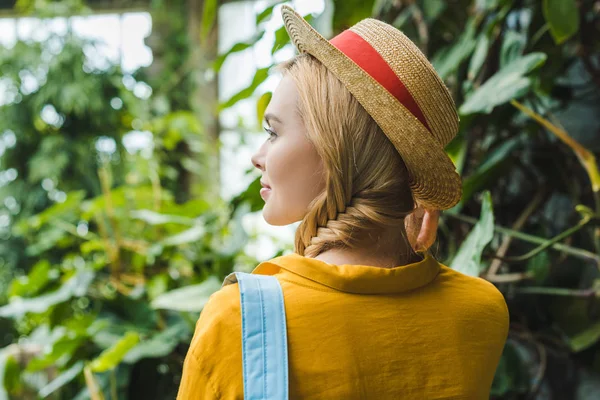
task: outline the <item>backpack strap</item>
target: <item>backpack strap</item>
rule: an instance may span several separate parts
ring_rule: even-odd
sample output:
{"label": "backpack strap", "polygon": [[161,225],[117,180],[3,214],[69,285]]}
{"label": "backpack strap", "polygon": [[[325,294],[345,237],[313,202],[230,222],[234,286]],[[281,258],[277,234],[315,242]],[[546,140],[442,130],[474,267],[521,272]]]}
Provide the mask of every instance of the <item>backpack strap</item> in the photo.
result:
{"label": "backpack strap", "polygon": [[288,368],[286,318],[282,290],[278,280],[273,276],[235,272],[226,276],[223,286],[237,282],[239,286],[241,302],[242,330],[242,347],[244,399],[249,400],[288,400]]}

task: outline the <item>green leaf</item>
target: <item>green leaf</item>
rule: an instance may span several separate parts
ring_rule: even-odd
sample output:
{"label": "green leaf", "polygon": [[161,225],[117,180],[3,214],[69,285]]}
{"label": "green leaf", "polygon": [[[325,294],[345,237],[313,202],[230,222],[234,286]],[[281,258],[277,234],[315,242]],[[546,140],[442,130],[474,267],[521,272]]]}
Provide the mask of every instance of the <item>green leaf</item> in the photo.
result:
{"label": "green leaf", "polygon": [[221,110],[231,107],[239,101],[247,98],[251,97],[254,92],[258,86],[266,80],[269,74],[270,67],[265,67],[257,70],[252,81],[250,85],[232,96],[232,97],[220,105],[219,108]]}
{"label": "green leaf", "polygon": [[56,365],[60,366],[68,362],[74,353],[85,341],[85,336],[78,336],[68,333],[53,344],[51,352],[40,358],[33,359],[27,366],[27,372],[36,372],[51,366]]}
{"label": "green leaf", "polygon": [[219,55],[216,59],[214,63],[213,68],[218,71],[221,67],[224,62],[229,55],[238,52],[251,48],[264,36],[265,31],[261,30],[254,35],[251,39],[241,42],[235,43],[229,50],[224,53]]}
{"label": "green leaf", "polygon": [[81,270],[61,285],[59,289],[53,292],[30,299],[13,298],[9,304],[0,308],[0,316],[5,317],[20,317],[29,312],[36,313],[41,313],[46,311],[49,307],[66,301],[73,297],[79,297],[85,294],[89,285],[95,276],[95,272],[88,270]]}
{"label": "green leaf", "polygon": [[503,39],[501,48],[500,53],[500,70],[512,62],[522,56],[524,50],[527,44],[527,39],[525,35],[511,30],[507,30],[503,35]]}
{"label": "green leaf", "polygon": [[469,64],[467,78],[470,80],[475,80],[479,73],[487,56],[490,44],[490,40],[487,34],[482,34],[479,38]]}
{"label": "green leaf", "polygon": [[431,62],[442,79],[445,79],[458,68],[461,63],[470,55],[475,47],[476,43],[475,37],[476,23],[474,19],[470,19],[468,24],[465,30],[456,43],[436,53]]}
{"label": "green leaf", "polygon": [[256,21],[255,22],[257,26],[268,18],[272,16],[273,9],[278,5],[285,2],[280,0],[272,4],[259,13],[256,17]]}
{"label": "green leaf", "polygon": [[[375,5],[375,0],[331,0],[334,9],[332,25],[333,31],[336,32],[346,29],[367,17],[370,17]],[[307,20],[310,15],[305,17]]]}
{"label": "green leaf", "polygon": [[286,29],[285,30],[285,26],[282,26],[275,31],[275,40],[271,50],[271,51],[272,56],[274,54],[283,47],[290,42],[290,39]]}
{"label": "green leaf", "polygon": [[187,324],[182,323],[178,323],[160,332],[148,340],[142,341],[129,351],[123,359],[124,362],[131,363],[135,363],[144,358],[155,358],[164,357],[170,354],[180,342],[187,338],[189,334],[189,330]]}
{"label": "green leaf", "polygon": [[168,237],[161,241],[161,246],[173,246],[185,244],[197,241],[199,239],[206,233],[206,229],[203,225],[199,225],[193,227],[178,234],[173,236]]}
{"label": "green leaf", "polygon": [[85,191],[81,190],[77,191],[68,192],[66,200],[62,203],[57,203],[49,207],[42,212],[29,218],[28,224],[31,229],[37,231],[43,225],[56,218],[64,218],[66,215],[71,214],[78,210],[85,196]]}
{"label": "green leaf", "polygon": [[152,308],[157,309],[166,309],[178,311],[198,312],[202,310],[212,294],[220,289],[222,284],[216,276],[211,276],[201,283],[177,289],[163,294],[154,299],[151,304]]}
{"label": "green leaf", "polygon": [[539,284],[543,283],[547,276],[549,272],[550,258],[548,252],[544,250],[534,256],[528,260],[526,270],[532,272],[534,277],[535,281]]}
{"label": "green leaf", "polygon": [[461,115],[466,115],[480,112],[485,113],[489,113],[497,106],[506,103],[515,98],[521,97],[529,91],[531,83],[529,78],[523,76],[530,72],[544,63],[547,57],[544,53],[529,53],[528,54],[515,60],[495,74],[473,93],[467,99],[459,110]]}
{"label": "green leaf", "polygon": [[43,398],[48,396],[77,377],[83,369],[84,365],[84,361],[79,361],[72,366],[46,385],[39,390],[38,395]]}
{"label": "green leaf", "polygon": [[575,0],[544,0],[543,5],[543,14],[550,28],[551,34],[556,44],[561,44],[575,34],[579,29],[579,17],[577,5]]}
{"label": "green leaf", "polygon": [[461,203],[468,201],[473,194],[483,188],[489,182],[502,173],[506,164],[510,161],[510,155],[512,151],[522,145],[523,141],[521,135],[505,141],[487,154],[485,159],[475,171],[463,181],[463,194],[461,199]]}
{"label": "green leaf", "polygon": [[272,93],[270,92],[266,92],[261,95],[261,96],[257,102],[257,119],[259,127],[259,129],[262,129],[262,125],[265,111],[272,97]]}
{"label": "green leaf", "polygon": [[569,338],[569,343],[572,351],[577,352],[584,350],[595,344],[600,338],[600,322],[596,322],[596,323],[579,333]]}
{"label": "green leaf", "polygon": [[176,215],[171,215],[158,213],[150,210],[135,210],[130,212],[130,215],[132,218],[141,220],[151,225],[161,225],[169,223],[181,224],[186,225],[192,225],[196,222],[194,219]]}
{"label": "green leaf", "polygon": [[55,271],[58,276],[58,270],[51,271],[51,266],[49,260],[42,259],[35,264],[27,276],[19,277],[15,278],[11,283],[9,290],[9,297],[19,296],[20,297],[30,297],[35,295],[46,286],[47,283],[51,280],[51,276]]}
{"label": "green leaf", "polygon": [[138,332],[127,332],[123,338],[110,348],[102,352],[97,358],[92,361],[91,366],[93,372],[103,372],[115,368],[123,359],[129,351],[137,345],[140,339]]}
{"label": "green leaf", "polygon": [[261,184],[260,183],[260,177],[258,177],[253,180],[245,190],[237,196],[231,200],[231,205],[236,209],[242,204],[246,202],[250,204],[250,212],[255,212],[261,210],[264,206],[265,202],[260,195]]}
{"label": "green leaf", "polygon": [[201,41],[205,42],[211,30],[215,23],[217,18],[218,8],[218,0],[203,0],[203,8],[201,26]]}
{"label": "green leaf", "polygon": [[464,135],[459,134],[447,145],[445,149],[448,155],[454,164],[456,169],[459,173],[463,170],[464,164],[466,160],[466,156],[468,147],[467,141],[465,140]]}
{"label": "green leaf", "polygon": [[478,276],[485,269],[481,262],[481,255],[484,249],[493,238],[494,228],[494,219],[491,195],[489,191],[484,191],[483,196],[480,218],[460,247],[450,266],[453,269],[467,275],[474,276]]}

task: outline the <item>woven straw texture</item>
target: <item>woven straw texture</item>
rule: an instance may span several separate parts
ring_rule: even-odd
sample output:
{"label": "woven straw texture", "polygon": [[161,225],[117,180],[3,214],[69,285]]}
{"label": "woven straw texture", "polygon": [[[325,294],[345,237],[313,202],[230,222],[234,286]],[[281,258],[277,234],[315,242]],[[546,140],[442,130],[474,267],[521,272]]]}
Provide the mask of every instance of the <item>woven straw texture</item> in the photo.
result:
{"label": "woven straw texture", "polygon": [[458,128],[458,117],[455,105],[447,88],[437,74],[431,64],[413,42],[397,29],[381,21],[369,18],[361,21],[350,28],[370,44],[382,57],[403,83],[421,109],[432,132],[428,130],[411,112],[374,79],[309,25],[304,19],[289,6],[285,5],[281,9],[285,27],[298,51],[310,53],[326,66],[347,88],[378,124],[400,154],[408,169],[411,189],[417,202],[425,208],[444,210],[452,207],[459,202],[462,194],[462,183],[453,163],[443,149],[456,135]]}

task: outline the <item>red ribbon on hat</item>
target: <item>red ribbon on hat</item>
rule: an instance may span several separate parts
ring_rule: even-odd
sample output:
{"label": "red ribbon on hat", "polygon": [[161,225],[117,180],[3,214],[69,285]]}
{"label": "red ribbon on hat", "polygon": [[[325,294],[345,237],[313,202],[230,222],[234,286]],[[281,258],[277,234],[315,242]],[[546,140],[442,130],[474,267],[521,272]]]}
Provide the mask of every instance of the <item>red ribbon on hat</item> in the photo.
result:
{"label": "red ribbon on hat", "polygon": [[431,131],[423,114],[420,108],[410,93],[402,82],[383,58],[366,40],[356,33],[348,29],[339,34],[330,40],[330,43],[352,60],[362,69],[379,83],[414,115],[429,131]]}

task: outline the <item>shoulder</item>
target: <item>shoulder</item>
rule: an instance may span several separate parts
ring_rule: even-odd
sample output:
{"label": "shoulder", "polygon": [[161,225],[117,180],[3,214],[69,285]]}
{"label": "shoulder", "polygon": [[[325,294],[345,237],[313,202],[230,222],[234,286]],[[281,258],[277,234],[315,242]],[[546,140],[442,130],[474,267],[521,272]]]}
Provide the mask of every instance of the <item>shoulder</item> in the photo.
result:
{"label": "shoulder", "polygon": [[221,288],[210,296],[196,323],[194,334],[185,360],[180,393],[178,399],[196,398],[211,399],[239,399],[243,390],[243,385],[241,373],[242,358],[241,353],[241,320],[238,284],[231,284]]}
{"label": "shoulder", "polygon": [[[237,343],[241,341],[241,318],[239,285],[235,283],[221,288],[210,296],[201,313],[199,318],[196,323],[194,335],[190,347],[190,352],[198,359],[205,360],[212,357],[215,352],[214,346],[227,346],[227,342]],[[236,332],[239,337],[239,341],[236,341]]]}
{"label": "shoulder", "polygon": [[454,270],[442,264],[441,270],[437,280],[439,284],[448,297],[448,301],[455,305],[458,313],[466,318],[477,318],[483,323],[486,321],[497,326],[507,333],[509,322],[509,311],[504,296],[494,284],[482,278],[478,277],[469,276]]}

